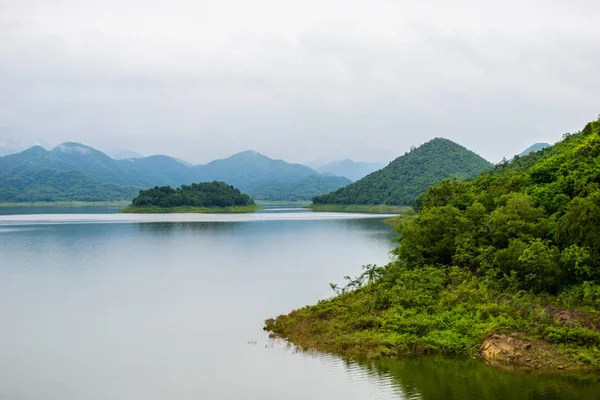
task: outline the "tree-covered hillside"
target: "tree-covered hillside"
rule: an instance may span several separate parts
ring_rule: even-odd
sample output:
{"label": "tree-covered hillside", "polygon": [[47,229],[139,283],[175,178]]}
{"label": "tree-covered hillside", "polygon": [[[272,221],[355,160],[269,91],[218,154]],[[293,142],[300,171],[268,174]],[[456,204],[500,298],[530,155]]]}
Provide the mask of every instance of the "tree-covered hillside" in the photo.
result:
{"label": "tree-covered hillside", "polygon": [[220,207],[243,206],[253,205],[254,201],[247,195],[242,193],[237,189],[230,185],[220,182],[212,182],[194,183],[190,185],[182,185],[180,188],[174,189],[168,186],[160,187],[155,187],[151,189],[140,191],[138,196],[132,200],[132,207],[158,207],[162,208],[181,207]]}
{"label": "tree-covered hillside", "polygon": [[360,180],[352,184],[326,195],[318,196],[313,199],[314,204],[370,204],[409,205],[431,185],[445,178],[454,177],[461,179],[471,178],[477,175],[483,170],[493,167],[490,163],[481,157],[465,148],[447,139],[436,138],[392,161],[389,165],[378,171],[372,173]]}
{"label": "tree-covered hillside", "polygon": [[367,266],[364,274],[350,281],[337,297],[268,321],[266,328],[298,344],[346,354],[373,357],[414,353],[428,354],[437,353],[476,356],[539,368],[563,369],[600,368],[600,209],[600,120],[588,124],[580,133],[564,136],[563,140],[553,146],[499,165],[467,183],[449,179],[429,189],[418,205],[416,214],[403,216],[398,221],[399,245],[393,252],[395,259],[385,267]]}

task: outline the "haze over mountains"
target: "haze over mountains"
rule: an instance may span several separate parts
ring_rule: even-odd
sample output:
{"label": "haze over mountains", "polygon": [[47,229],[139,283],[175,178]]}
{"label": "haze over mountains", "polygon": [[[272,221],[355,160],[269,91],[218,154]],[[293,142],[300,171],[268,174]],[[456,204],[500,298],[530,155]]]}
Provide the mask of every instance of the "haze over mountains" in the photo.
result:
{"label": "haze over mountains", "polygon": [[158,186],[176,186],[206,181],[223,181],[236,187],[257,199],[271,200],[275,197],[279,200],[306,200],[350,183],[346,178],[323,175],[306,166],[272,159],[254,151],[241,152],[225,159],[213,161],[205,165],[191,165],[183,161],[164,155],[116,160],[93,148],[78,143],[68,142],[49,150],[36,146],[19,153],[0,158],[0,201],[98,201],[131,199],[142,189]]}

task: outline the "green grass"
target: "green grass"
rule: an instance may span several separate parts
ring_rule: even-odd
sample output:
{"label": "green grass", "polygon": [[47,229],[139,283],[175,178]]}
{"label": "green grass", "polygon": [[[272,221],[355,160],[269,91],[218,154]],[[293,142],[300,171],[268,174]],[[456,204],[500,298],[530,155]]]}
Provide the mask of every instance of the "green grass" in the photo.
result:
{"label": "green grass", "polygon": [[122,200],[118,201],[102,201],[94,202],[76,201],[40,202],[0,202],[0,207],[79,207],[86,206],[109,207],[123,207],[128,205],[132,202],[129,200]]}
{"label": "green grass", "polygon": [[398,214],[406,213],[412,209],[410,206],[378,205],[349,205],[327,204],[312,204],[305,207],[317,212],[342,212],[353,213]]}
{"label": "green grass", "polygon": [[261,207],[257,205],[242,206],[222,207],[191,207],[187,206],[164,208],[155,206],[141,207],[133,207],[131,205],[119,211],[123,213],[250,213],[261,209]]}

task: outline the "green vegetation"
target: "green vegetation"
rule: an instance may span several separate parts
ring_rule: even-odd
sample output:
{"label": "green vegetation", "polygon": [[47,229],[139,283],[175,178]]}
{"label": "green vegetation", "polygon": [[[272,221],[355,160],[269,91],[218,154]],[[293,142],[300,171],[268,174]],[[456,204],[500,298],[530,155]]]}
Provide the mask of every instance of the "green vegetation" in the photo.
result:
{"label": "green vegetation", "polygon": [[306,206],[316,212],[338,212],[359,213],[402,214],[410,211],[412,207],[404,206],[382,205],[353,205],[331,204],[314,204]]}
{"label": "green vegetation", "polygon": [[484,170],[493,167],[490,163],[471,151],[449,140],[441,138],[436,138],[392,161],[389,165],[378,171],[372,173],[354,183],[326,195],[318,196],[313,199],[314,204],[353,204],[374,205],[378,204],[397,205],[411,205],[417,196],[426,191],[429,186],[446,178],[466,179],[474,177]]}
{"label": "green vegetation", "polygon": [[214,181],[182,186],[176,189],[166,186],[140,191],[138,196],[134,198],[130,206],[126,207],[122,212],[158,213],[163,212],[214,212],[218,210],[222,212],[252,212],[259,208],[250,197],[232,186],[224,183]]}
{"label": "green vegetation", "polygon": [[555,145],[508,163],[502,163],[471,181],[446,180],[430,189],[415,203],[417,213],[398,217],[399,245],[393,252],[395,260],[383,267],[367,266],[363,274],[353,279],[347,276],[348,284],[343,288],[332,285],[338,296],[266,322],[266,329],[299,345],[352,356],[375,357],[414,354],[433,354],[478,356],[483,342],[493,334],[509,334],[511,342],[528,343],[507,360],[539,368],[600,368],[600,207],[600,121],[594,121],[577,134],[567,135]]}

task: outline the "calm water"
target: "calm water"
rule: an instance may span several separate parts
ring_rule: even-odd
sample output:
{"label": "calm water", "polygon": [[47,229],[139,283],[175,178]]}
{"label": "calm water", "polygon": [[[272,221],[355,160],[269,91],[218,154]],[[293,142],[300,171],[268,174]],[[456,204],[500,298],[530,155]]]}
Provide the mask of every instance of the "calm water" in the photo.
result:
{"label": "calm water", "polygon": [[600,398],[600,389],[594,378],[577,378],[506,372],[489,368],[473,360],[428,359],[354,363],[326,354],[298,352],[282,343],[270,340],[262,330],[263,320],[330,296],[329,282],[343,282],[342,276],[359,274],[362,264],[387,262],[393,230],[382,222],[383,217],[309,212],[295,209],[273,209],[250,215],[185,215],[151,216],[107,214],[0,215],[0,399],[345,399],[571,399]]}

